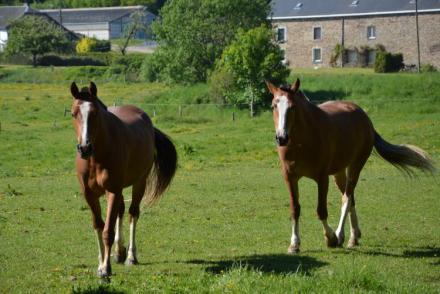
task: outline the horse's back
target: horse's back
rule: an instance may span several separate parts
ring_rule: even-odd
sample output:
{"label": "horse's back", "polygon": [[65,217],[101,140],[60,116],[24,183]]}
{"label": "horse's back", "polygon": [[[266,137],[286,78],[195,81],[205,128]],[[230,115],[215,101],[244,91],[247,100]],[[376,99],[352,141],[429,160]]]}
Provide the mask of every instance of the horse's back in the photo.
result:
{"label": "horse's back", "polygon": [[146,113],[141,109],[135,106],[129,105],[125,105],[123,106],[118,106],[110,107],[109,106],[108,111],[113,114],[117,117],[126,125],[130,127],[130,126],[139,124],[141,125],[146,124],[146,126],[152,127],[152,123],[150,119]]}

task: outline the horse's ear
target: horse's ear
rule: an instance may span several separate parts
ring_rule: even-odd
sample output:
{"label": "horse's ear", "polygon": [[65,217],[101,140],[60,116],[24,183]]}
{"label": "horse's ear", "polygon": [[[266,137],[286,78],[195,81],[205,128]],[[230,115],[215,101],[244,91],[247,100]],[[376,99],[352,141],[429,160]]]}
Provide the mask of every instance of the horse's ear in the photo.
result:
{"label": "horse's ear", "polygon": [[79,97],[79,90],[75,82],[72,82],[71,86],[70,87],[71,92],[72,96],[76,99]]}
{"label": "horse's ear", "polygon": [[90,84],[89,88],[89,92],[92,98],[97,98],[97,88],[94,82],[91,81]]}
{"label": "horse's ear", "polygon": [[271,83],[269,81],[265,81],[266,84],[268,89],[273,96],[274,94],[275,93],[277,89],[276,86],[275,86]]}
{"label": "horse's ear", "polygon": [[297,77],[297,79],[294,84],[292,84],[290,88],[293,93],[296,93],[299,89],[300,85],[300,81]]}

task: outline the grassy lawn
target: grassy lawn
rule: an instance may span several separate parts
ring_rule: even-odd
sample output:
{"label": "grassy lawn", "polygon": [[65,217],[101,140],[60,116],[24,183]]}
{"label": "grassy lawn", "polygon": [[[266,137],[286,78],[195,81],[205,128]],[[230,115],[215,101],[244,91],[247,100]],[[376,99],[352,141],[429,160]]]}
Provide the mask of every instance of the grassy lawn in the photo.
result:
{"label": "grassy lawn", "polygon": [[[414,181],[406,178],[390,165],[372,155],[361,175],[357,190],[357,207],[363,236],[360,246],[354,250],[326,248],[320,223],[316,217],[317,187],[311,180],[300,180],[302,252],[296,256],[285,255],[290,239],[289,200],[280,172],[276,153],[271,115],[265,111],[251,120],[246,110],[235,110],[236,120],[232,122],[232,110],[211,106],[184,106],[180,117],[177,104],[191,103],[197,97],[203,98],[208,92],[204,84],[190,88],[165,86],[158,84],[98,84],[98,92],[104,103],[130,103],[140,106],[152,115],[155,110],[154,124],[173,138],[179,153],[179,169],[171,188],[156,206],[143,209],[137,234],[139,266],[129,268],[113,264],[114,275],[109,284],[102,284],[96,275],[98,253],[89,210],[79,190],[74,170],[75,140],[70,118],[62,116],[65,108],[70,106],[69,82],[39,84],[0,82],[0,293],[97,293],[101,292],[120,293],[154,292],[273,293],[317,292],[336,293],[369,292],[438,293],[440,288],[440,231],[439,227],[440,187],[438,179],[422,175]],[[422,77],[407,75],[382,76],[369,73],[346,74],[321,71],[317,73],[305,71],[298,73],[309,96],[318,100],[328,94],[336,94],[336,98],[355,100],[367,111],[380,134],[391,143],[413,143],[425,149],[440,163],[440,96],[438,75],[424,76],[423,82],[431,86],[420,87]],[[329,186],[329,223],[335,228],[339,217],[340,196],[333,184]],[[130,200],[130,189],[124,192],[126,201]]]}

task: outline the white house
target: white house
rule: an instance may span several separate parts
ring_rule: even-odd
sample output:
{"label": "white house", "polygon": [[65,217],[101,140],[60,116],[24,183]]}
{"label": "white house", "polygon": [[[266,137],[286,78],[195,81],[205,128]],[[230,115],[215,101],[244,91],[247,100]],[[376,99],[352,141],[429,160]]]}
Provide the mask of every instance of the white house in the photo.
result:
{"label": "white house", "polygon": [[8,32],[7,30],[9,23],[27,14],[38,13],[27,6],[0,6],[0,51],[3,51],[8,39]]}
{"label": "white house", "polygon": [[[27,5],[22,6],[0,6],[0,52],[4,50],[5,47],[8,40],[8,29],[11,23],[12,22],[26,15],[33,15],[40,16],[45,18],[49,21],[59,26],[59,24],[54,20],[47,15],[37,10],[32,9]],[[73,40],[78,39],[78,36],[61,25],[60,28],[66,32],[69,38]]]}
{"label": "white house", "polygon": [[[41,12],[46,14],[69,30],[90,37],[94,37],[103,40],[122,38],[125,28],[132,20],[130,17],[135,11],[142,11],[145,16],[143,20],[148,27],[155,18],[155,15],[147,11],[144,6],[127,6],[125,7],[113,7],[91,8],[61,9],[39,10]],[[145,39],[149,36],[144,32],[137,32],[135,38]]]}

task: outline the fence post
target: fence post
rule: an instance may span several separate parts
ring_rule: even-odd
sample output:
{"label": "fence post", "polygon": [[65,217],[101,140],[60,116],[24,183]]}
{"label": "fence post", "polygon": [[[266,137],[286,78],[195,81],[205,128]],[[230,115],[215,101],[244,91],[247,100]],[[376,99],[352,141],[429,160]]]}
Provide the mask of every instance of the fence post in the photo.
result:
{"label": "fence post", "polygon": [[156,117],[156,110],[154,106],[153,111],[153,117]]}
{"label": "fence post", "polygon": [[233,110],[232,115],[232,120],[234,123],[235,119],[235,113]]}
{"label": "fence post", "polygon": [[179,105],[179,117],[182,117],[182,107],[183,106]]}

